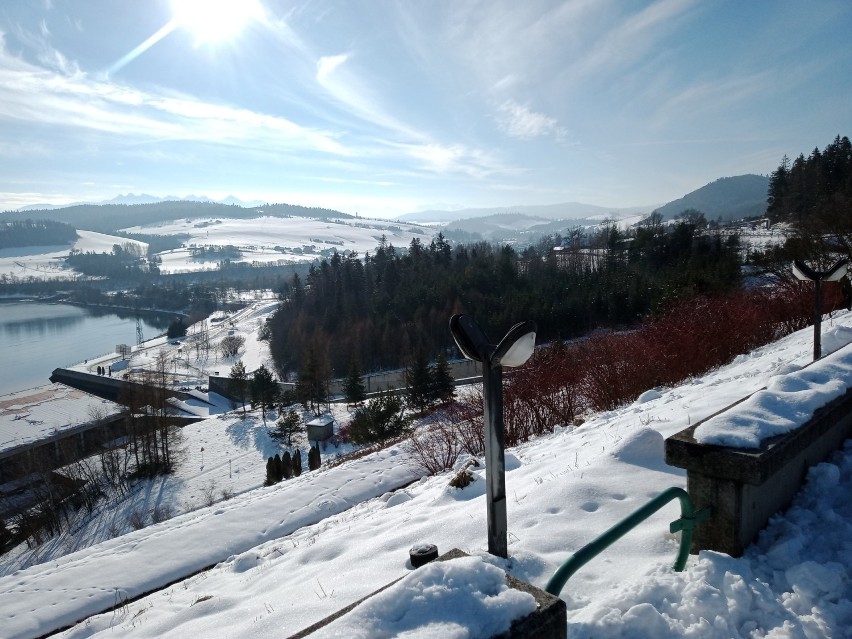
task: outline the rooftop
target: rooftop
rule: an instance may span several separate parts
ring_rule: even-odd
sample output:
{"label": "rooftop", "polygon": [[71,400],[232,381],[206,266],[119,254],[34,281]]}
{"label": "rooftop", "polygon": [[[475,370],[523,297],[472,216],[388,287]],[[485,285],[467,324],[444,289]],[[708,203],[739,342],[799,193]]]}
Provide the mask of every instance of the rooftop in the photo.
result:
{"label": "rooftop", "polygon": [[0,396],[0,457],[6,457],[15,450],[51,438],[60,433],[73,430],[87,424],[100,417],[112,415],[118,412],[118,404],[60,384],[50,384],[43,386]]}

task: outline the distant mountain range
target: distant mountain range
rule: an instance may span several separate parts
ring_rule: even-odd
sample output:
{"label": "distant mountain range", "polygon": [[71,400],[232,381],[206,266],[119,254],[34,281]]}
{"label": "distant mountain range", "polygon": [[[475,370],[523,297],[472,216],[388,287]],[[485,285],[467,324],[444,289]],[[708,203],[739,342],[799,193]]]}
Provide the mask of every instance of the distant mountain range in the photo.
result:
{"label": "distant mountain range", "polygon": [[563,220],[580,224],[608,219],[619,220],[642,213],[649,214],[656,209],[666,218],[670,219],[687,209],[696,209],[704,213],[707,220],[714,220],[720,217],[724,220],[729,220],[761,215],[765,212],[769,178],[761,175],[748,174],[740,176],[721,178],[667,204],[629,207],[604,207],[576,202],[571,202],[549,205],[522,205],[486,208],[468,208],[453,210],[428,210],[401,215],[398,219],[403,221],[447,225],[463,220],[487,218],[508,215],[533,218],[528,225],[544,220]]}
{"label": "distant mountain range", "polygon": [[660,212],[665,219],[671,219],[688,209],[700,210],[708,220],[722,219],[726,221],[763,215],[765,211],[769,178],[758,174],[721,178],[665,205],[610,208],[576,202],[537,206],[523,205],[489,208],[468,208],[451,211],[429,210],[401,215],[399,220],[440,226],[448,237],[461,241],[484,240],[494,242],[503,241],[529,243],[542,236],[565,232],[572,227],[593,228],[609,220],[625,227],[636,223],[654,211]]}
{"label": "distant mountain range", "polygon": [[233,196],[229,196],[221,200],[215,200],[203,195],[189,195],[184,197],[174,196],[159,197],[146,194],[137,194],[129,193],[125,195],[120,195],[108,200],[89,202],[78,202],[64,205],[36,204],[25,206],[15,210],[20,211],[45,210],[53,210],[81,205],[94,205],[117,204],[128,205],[160,203],[166,201],[181,201],[204,202],[239,206],[245,208],[252,208],[261,206],[265,203],[259,200],[243,201]]}
{"label": "distant mountain range", "polygon": [[[522,235],[548,234],[562,231],[573,226],[595,226],[607,220],[630,224],[637,219],[656,210],[670,220],[688,208],[703,212],[708,220],[721,219],[725,221],[764,215],[769,181],[768,176],[748,175],[721,178],[667,204],[616,208],[611,208],[575,202],[546,205],[521,205],[486,208],[469,208],[450,211],[430,210],[400,215],[397,219],[404,222],[429,224],[495,241],[516,238]],[[217,202],[205,196],[163,197],[130,193],[99,203],[89,203],[63,206],[33,205],[0,215],[0,219],[8,220],[32,217],[32,211],[43,211],[38,217],[63,221],[79,228],[109,232],[128,226],[128,206],[136,207],[132,214],[134,224],[147,224],[187,217],[217,216],[247,218],[261,215],[347,218],[351,216],[337,211],[282,204],[268,205],[256,200],[247,202],[231,196]]]}
{"label": "distant mountain range", "polygon": [[461,220],[507,215],[515,215],[546,220],[580,220],[613,218],[618,219],[644,212],[649,214],[655,206],[640,206],[621,208],[610,208],[576,202],[568,202],[551,205],[520,205],[486,208],[468,208],[451,211],[443,210],[430,210],[400,215],[397,220],[433,224],[454,222]]}

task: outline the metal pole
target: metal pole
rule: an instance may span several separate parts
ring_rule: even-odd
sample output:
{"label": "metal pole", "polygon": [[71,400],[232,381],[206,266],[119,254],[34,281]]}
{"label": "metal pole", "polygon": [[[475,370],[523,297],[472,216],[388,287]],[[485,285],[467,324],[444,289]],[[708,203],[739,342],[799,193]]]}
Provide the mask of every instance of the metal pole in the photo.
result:
{"label": "metal pole", "polygon": [[484,419],[486,428],[485,440],[487,516],[488,524],[488,553],[505,558],[508,558],[507,537],[507,520],[505,478],[502,381],[502,366],[492,367],[489,361],[483,360]]}
{"label": "metal pole", "polygon": [[815,304],[814,327],[814,351],[813,360],[816,361],[821,358],[821,305],[821,279],[815,279]]}

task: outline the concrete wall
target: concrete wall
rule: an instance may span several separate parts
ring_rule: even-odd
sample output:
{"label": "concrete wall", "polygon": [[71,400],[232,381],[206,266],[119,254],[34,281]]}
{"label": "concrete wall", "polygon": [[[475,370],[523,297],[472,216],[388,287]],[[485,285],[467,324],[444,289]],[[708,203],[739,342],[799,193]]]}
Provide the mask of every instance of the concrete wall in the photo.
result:
{"label": "concrete wall", "polygon": [[711,518],[695,527],[691,552],[707,549],[739,556],[765,526],[773,514],[787,507],[801,487],[808,469],[824,460],[852,436],[852,389],[844,395],[817,410],[810,421],[798,429],[763,442],[760,449],[739,449],[697,443],[694,438],[695,425],[666,440],[666,464],[687,469],[687,490],[697,510],[710,506],[713,510]]}
{"label": "concrete wall", "polygon": [[103,446],[127,433],[124,417],[118,413],[105,419],[82,424],[75,428],[58,431],[51,437],[6,451],[0,457],[0,483],[15,480],[36,470],[41,471],[54,470],[73,462],[100,452]]}
{"label": "concrete wall", "polygon": [[[141,391],[145,386],[140,383],[123,379],[117,376],[104,376],[86,372],[69,369],[57,368],[51,374],[50,381],[63,384],[111,401],[118,401],[125,389],[131,387]],[[182,400],[186,400],[192,396],[187,393],[166,388],[166,394],[171,397],[176,397]]]}
{"label": "concrete wall", "polygon": [[[386,390],[395,391],[406,388],[404,369],[362,375],[362,380],[368,394]],[[481,364],[469,360],[454,360],[449,363],[451,374],[456,382],[460,380],[470,381],[481,377]],[[208,389],[226,397],[232,398],[228,385],[230,378],[222,376],[210,376],[208,382]],[[329,392],[332,397],[343,395],[343,388],[345,380],[341,378],[330,381]],[[295,389],[295,383],[289,382],[283,382],[279,384],[282,390],[291,390]]]}
{"label": "concrete wall", "polygon": [[118,377],[101,376],[69,369],[57,368],[51,373],[50,382],[61,383],[112,401],[116,401],[121,393],[125,381]]}

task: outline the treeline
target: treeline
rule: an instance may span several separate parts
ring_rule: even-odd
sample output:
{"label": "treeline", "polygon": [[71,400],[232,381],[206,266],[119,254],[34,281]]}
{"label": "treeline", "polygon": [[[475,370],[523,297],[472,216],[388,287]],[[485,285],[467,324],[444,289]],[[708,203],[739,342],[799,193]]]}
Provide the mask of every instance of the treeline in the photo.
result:
{"label": "treeline", "polygon": [[188,248],[193,259],[201,261],[214,261],[237,260],[242,256],[241,250],[237,247],[233,245],[193,245]]}
{"label": "treeline", "polygon": [[0,249],[15,247],[62,245],[74,243],[77,238],[77,233],[75,228],[67,224],[49,220],[39,220],[28,219],[19,221],[0,222]]}
{"label": "treeline", "polygon": [[126,291],[119,291],[108,293],[91,286],[80,286],[74,289],[68,299],[81,304],[108,306],[132,309],[153,309],[184,314],[189,316],[189,323],[208,316],[216,310],[226,305],[226,294],[216,287],[202,284],[189,284],[178,281],[168,281],[161,284],[142,283]]}
{"label": "treeline", "polygon": [[186,233],[170,235],[159,235],[136,233],[129,233],[121,231],[117,231],[113,233],[120,237],[145,243],[149,246],[147,252],[149,258],[159,253],[180,248],[191,239],[191,235]]}
{"label": "treeline", "polygon": [[817,147],[806,157],[802,153],[791,163],[786,155],[770,178],[767,214],[772,223],[785,222],[791,226],[783,245],[770,247],[763,251],[754,253],[750,260],[754,266],[772,273],[776,279],[790,279],[790,262],[795,259],[804,260],[818,270],[826,269],[840,257],[852,258],[852,145],[848,137],[838,137],[821,152]]}
{"label": "treeline", "polygon": [[807,158],[801,153],[792,163],[785,155],[780,165],[771,175],[768,196],[767,214],[772,222],[792,222],[800,226],[807,226],[848,230],[852,227],[852,146],[848,137],[837,136],[833,143],[826,146],[822,152],[816,147]]}
{"label": "treeline", "polygon": [[[649,225],[626,234],[612,225],[589,237],[575,230],[566,237],[553,237],[519,254],[509,246],[497,247],[483,243],[452,247],[440,234],[427,247],[416,237],[404,252],[384,241],[362,261],[354,254],[337,254],[311,268],[304,282],[297,276],[281,289],[282,305],[271,321],[271,354],[281,375],[297,370],[309,359],[318,359],[333,370],[333,376],[342,376],[354,361],[364,371],[404,367],[414,352],[422,349],[430,359],[454,348],[447,324],[451,314],[471,313],[493,339],[497,339],[515,322],[531,318],[538,323],[540,340],[569,339],[597,327],[619,327],[633,324],[665,302],[701,294],[711,295],[739,287],[738,238],[723,238],[700,231],[696,225],[683,220],[674,226]],[[553,251],[554,244],[562,244],[560,251]]]}
{"label": "treeline", "polygon": [[68,266],[73,269],[86,275],[92,276],[124,279],[141,277],[151,269],[157,270],[156,263],[143,261],[141,245],[129,241],[121,245],[115,244],[111,253],[89,251],[83,252],[73,249],[65,259]]}

